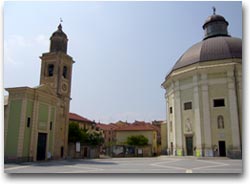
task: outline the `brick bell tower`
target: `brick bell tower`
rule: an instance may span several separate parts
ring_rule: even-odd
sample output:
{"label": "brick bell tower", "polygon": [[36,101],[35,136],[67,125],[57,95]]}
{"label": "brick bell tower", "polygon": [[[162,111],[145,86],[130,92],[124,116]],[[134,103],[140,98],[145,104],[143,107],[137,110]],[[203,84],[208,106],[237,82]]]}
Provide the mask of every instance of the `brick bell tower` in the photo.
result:
{"label": "brick bell tower", "polygon": [[56,121],[54,127],[55,127],[54,140],[54,149],[53,158],[58,159],[67,157],[68,133],[68,119],[69,109],[71,97],[70,98],[71,91],[72,71],[72,67],[74,62],[72,57],[67,54],[67,46],[68,40],[67,35],[63,32],[61,23],[59,24],[58,29],[54,32],[50,38],[50,49],[48,53],[43,53],[41,57],[40,56],[41,62],[40,85],[48,85],[52,92],[56,95],[58,99],[56,113]]}

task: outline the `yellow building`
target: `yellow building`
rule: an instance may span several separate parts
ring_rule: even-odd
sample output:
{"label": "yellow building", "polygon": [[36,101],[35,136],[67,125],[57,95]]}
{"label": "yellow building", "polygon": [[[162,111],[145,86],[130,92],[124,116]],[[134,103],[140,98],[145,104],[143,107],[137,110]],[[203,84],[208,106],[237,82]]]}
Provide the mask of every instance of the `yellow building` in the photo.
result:
{"label": "yellow building", "polygon": [[67,35],[62,30],[61,23],[56,31],[52,34],[49,52],[42,54],[41,59],[40,85],[34,88],[24,87],[6,88],[9,94],[9,96],[5,98],[6,100],[4,110],[4,144],[5,162],[14,161],[31,161],[51,159],[58,159],[67,157],[68,137],[68,119],[70,100],[72,71],[73,59],[67,53]]}
{"label": "yellow building", "polygon": [[121,126],[116,128],[115,130],[116,134],[116,145],[126,145],[127,139],[128,137],[133,136],[142,135],[148,139],[148,145],[149,145],[144,151],[143,155],[146,156],[151,156],[156,154],[157,152],[157,128],[150,124],[146,124],[146,123],[144,124],[129,124],[125,126]]}
{"label": "yellow building", "polygon": [[69,113],[69,123],[76,123],[78,124],[80,129],[85,130],[90,130],[94,128],[95,128],[95,124],[92,120],[91,122],[90,120],[75,113]]}
{"label": "yellow building", "polygon": [[198,157],[203,156],[225,156],[233,158],[241,158],[241,151],[242,141],[241,137],[242,117],[242,43],[241,39],[229,36],[227,29],[228,23],[223,16],[217,15],[214,10],[214,14],[208,17],[203,26],[205,33],[204,39],[191,47],[184,53],[176,63],[171,71],[166,77],[162,85],[166,89],[167,119],[168,124],[167,129],[168,134],[166,140],[168,140],[167,145],[169,155],[194,155]]}
{"label": "yellow building", "polygon": [[166,153],[167,155],[167,148],[168,150],[167,145],[167,141],[168,143],[167,136],[167,123],[168,122],[164,121],[163,122],[161,125],[161,130],[160,128],[161,132],[161,153],[165,155]]}

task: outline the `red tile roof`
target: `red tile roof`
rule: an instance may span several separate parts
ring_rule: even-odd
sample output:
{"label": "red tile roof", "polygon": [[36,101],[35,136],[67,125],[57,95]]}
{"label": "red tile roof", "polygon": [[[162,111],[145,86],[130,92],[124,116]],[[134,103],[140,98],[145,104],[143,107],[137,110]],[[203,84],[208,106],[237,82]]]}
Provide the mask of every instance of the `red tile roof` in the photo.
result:
{"label": "red tile roof", "polygon": [[157,131],[157,129],[153,126],[150,124],[146,124],[146,123],[144,124],[132,124],[120,127],[118,127],[117,126],[116,131]]}
{"label": "red tile roof", "polygon": [[69,113],[69,119],[72,120],[80,121],[84,122],[88,122],[92,123],[94,122],[90,120],[75,113]]}
{"label": "red tile roof", "polygon": [[100,123],[96,124],[96,126],[103,130],[107,130],[124,131],[160,131],[159,127],[156,126],[146,122],[142,121],[136,121],[133,123],[127,123],[121,124],[117,123],[103,124]]}
{"label": "red tile roof", "polygon": [[118,126],[112,123],[108,124],[104,124],[98,123],[97,122],[96,127],[98,127],[103,130],[114,130],[117,126],[118,128]]}

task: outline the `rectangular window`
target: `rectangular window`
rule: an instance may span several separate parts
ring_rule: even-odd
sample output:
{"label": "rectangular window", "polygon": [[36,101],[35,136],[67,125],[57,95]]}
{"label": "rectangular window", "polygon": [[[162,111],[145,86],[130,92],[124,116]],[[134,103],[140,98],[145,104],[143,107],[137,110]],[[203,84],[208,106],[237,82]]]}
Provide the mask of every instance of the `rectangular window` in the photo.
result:
{"label": "rectangular window", "polygon": [[214,99],[213,102],[213,107],[224,107],[225,105],[225,103],[224,99]]}
{"label": "rectangular window", "polygon": [[65,156],[64,155],[64,148],[65,147],[61,146],[61,157]]}
{"label": "rectangular window", "polygon": [[184,110],[188,110],[192,109],[192,102],[188,102],[184,103]]}
{"label": "rectangular window", "polygon": [[50,130],[52,130],[52,124],[54,123],[50,122]]}
{"label": "rectangular window", "polygon": [[67,67],[65,65],[63,68],[63,77],[66,78],[67,78]]}
{"label": "rectangular window", "polygon": [[172,114],[172,107],[170,107],[169,110],[170,114]]}
{"label": "rectangular window", "polygon": [[31,118],[29,116],[27,119],[27,127],[30,127],[30,122]]}

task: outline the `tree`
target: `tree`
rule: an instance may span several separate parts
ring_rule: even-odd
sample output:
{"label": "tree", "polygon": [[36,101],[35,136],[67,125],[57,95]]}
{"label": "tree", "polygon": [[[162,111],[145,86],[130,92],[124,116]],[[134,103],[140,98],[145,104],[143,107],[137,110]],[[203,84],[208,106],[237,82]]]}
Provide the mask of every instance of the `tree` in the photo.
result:
{"label": "tree", "polygon": [[92,133],[88,133],[88,137],[87,140],[89,141],[87,141],[89,145],[95,146],[99,146],[103,144],[104,143],[104,139],[100,133],[94,132]]}
{"label": "tree", "polygon": [[148,140],[145,136],[141,135],[134,135],[136,136],[131,136],[127,137],[127,143],[128,145],[137,146],[144,146],[148,145]]}
{"label": "tree", "polygon": [[75,143],[76,142],[82,142],[85,136],[84,134],[79,127],[79,124],[77,123],[72,122],[69,124],[69,128],[68,141],[71,142]]}
{"label": "tree", "polygon": [[104,139],[100,133],[96,132],[89,132],[86,130],[81,130],[78,123],[71,122],[69,125],[69,129],[68,140],[70,142],[76,143],[74,142],[81,142],[81,143],[93,146],[100,146],[104,141]]}

